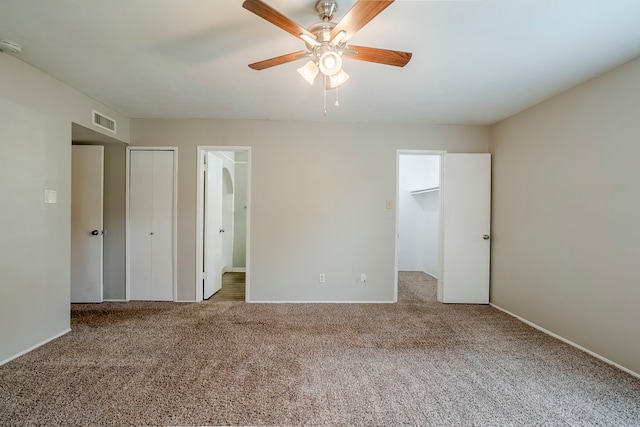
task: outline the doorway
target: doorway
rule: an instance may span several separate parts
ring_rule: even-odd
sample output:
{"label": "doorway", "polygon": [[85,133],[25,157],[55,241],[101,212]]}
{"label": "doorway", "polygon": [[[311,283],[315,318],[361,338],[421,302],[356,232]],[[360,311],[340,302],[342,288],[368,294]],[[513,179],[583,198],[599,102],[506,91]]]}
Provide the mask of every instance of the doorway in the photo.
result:
{"label": "doorway", "polygon": [[[89,238],[95,240],[102,239],[103,243],[102,260],[96,258],[92,264],[96,265],[99,261],[103,264],[102,275],[103,287],[101,296],[103,301],[125,301],[125,257],[124,253],[125,241],[125,208],[126,200],[125,181],[126,149],[127,145],[121,141],[72,122],[72,146],[100,146],[104,148],[103,209],[103,218],[102,227],[96,225],[84,231],[89,233],[94,230],[98,230],[99,237],[92,234]],[[72,274],[78,273],[78,268],[72,264],[71,268]],[[86,269],[86,265],[79,268]],[[72,181],[72,192],[74,191]],[[72,217],[72,227],[74,221]]]}
{"label": "doorway", "polygon": [[[198,302],[220,292],[225,283],[232,282],[235,289],[234,295],[238,296],[238,278],[243,277],[244,295],[242,300],[249,300],[249,256],[250,170],[250,147],[206,146],[199,146],[197,150],[197,211],[196,234],[196,269],[195,298]],[[235,278],[229,282],[229,277]],[[224,282],[223,275],[227,278]]]}
{"label": "doorway", "polygon": [[426,151],[400,151],[397,157],[397,211],[396,278],[398,271],[417,272],[424,272],[438,281],[441,276],[442,222],[441,207],[442,153]]}
{"label": "doorway", "polygon": [[[397,301],[398,271],[411,265],[437,278],[437,301],[448,303],[489,304],[490,218],[491,190],[491,155],[487,153],[453,153],[413,150],[396,150],[397,177],[396,191],[395,297]],[[414,213],[401,211],[403,199],[414,208]],[[407,215],[417,216],[421,226],[415,226],[407,219]],[[438,193],[429,200],[421,198]]]}

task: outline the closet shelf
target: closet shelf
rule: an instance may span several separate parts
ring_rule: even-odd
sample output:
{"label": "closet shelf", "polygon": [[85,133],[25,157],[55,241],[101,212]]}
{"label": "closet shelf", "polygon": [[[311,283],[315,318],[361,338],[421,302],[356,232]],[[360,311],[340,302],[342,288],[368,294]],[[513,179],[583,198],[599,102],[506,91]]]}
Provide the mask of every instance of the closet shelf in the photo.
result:
{"label": "closet shelf", "polygon": [[437,191],[439,191],[439,187],[431,187],[433,188],[428,188],[415,190],[410,192],[410,194],[420,194],[432,192]]}

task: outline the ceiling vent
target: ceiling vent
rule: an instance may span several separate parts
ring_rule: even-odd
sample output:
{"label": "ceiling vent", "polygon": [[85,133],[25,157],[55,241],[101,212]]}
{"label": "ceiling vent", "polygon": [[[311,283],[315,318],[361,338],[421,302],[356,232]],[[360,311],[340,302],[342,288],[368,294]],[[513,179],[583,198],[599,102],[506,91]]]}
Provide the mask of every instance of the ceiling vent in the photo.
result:
{"label": "ceiling vent", "polygon": [[97,111],[93,110],[93,124],[96,126],[114,133],[116,133],[116,121],[108,117]]}

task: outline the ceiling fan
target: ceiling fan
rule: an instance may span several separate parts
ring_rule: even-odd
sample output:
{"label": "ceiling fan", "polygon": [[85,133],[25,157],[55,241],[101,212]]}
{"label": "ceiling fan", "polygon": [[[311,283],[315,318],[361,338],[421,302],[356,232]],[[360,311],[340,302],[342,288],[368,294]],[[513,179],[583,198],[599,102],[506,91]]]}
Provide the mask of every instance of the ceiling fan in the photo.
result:
{"label": "ceiling fan", "polygon": [[412,56],[411,52],[406,52],[352,45],[347,43],[357,32],[391,4],[395,0],[358,0],[339,22],[335,23],[331,21],[337,9],[336,0],[320,0],[315,3],[315,10],[320,18],[320,22],[313,24],[309,28],[304,28],[291,20],[261,0],[245,0],[242,6],[246,9],[305,42],[307,49],[249,64],[249,68],[261,70],[305,58],[310,60],[297,71],[312,85],[319,72],[323,77],[324,90],[338,88],[349,77],[342,68],[342,59],[346,58],[402,67],[408,63]]}

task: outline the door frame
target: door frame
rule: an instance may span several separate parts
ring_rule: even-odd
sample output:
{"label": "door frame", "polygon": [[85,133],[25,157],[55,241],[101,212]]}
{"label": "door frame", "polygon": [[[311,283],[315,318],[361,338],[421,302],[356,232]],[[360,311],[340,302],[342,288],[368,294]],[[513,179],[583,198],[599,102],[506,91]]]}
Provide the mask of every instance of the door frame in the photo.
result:
{"label": "door frame", "polygon": [[447,151],[441,150],[398,149],[396,149],[396,178],[395,189],[396,193],[395,197],[395,228],[394,251],[394,302],[398,302],[398,250],[399,228],[399,197],[400,155],[419,155],[440,156],[439,186],[440,188],[439,195],[439,200],[438,243],[438,266],[437,289],[437,300],[442,303],[443,269],[444,246],[443,238],[444,234],[443,207],[445,189],[444,174],[444,161]]}
{"label": "door frame", "polygon": [[125,251],[125,301],[130,301],[130,205],[129,201],[130,195],[130,159],[131,151],[173,151],[173,216],[172,239],[172,266],[173,298],[174,302],[178,301],[177,296],[177,195],[178,187],[177,183],[178,175],[178,147],[162,146],[128,146],[126,149],[126,164],[125,168],[126,172],[125,215],[125,240],[126,244]]}
{"label": "door frame", "polygon": [[203,190],[204,188],[204,180],[203,159],[204,153],[211,151],[227,151],[238,152],[245,151],[248,153],[247,158],[247,206],[246,229],[246,268],[245,291],[245,301],[250,301],[250,242],[251,196],[251,146],[216,146],[210,145],[200,146],[197,147],[197,155],[196,159],[197,167],[196,198],[196,255],[195,278],[195,301],[199,302],[203,301],[203,290],[202,286],[204,265],[203,267],[203,257],[204,247],[202,238],[204,231],[204,220],[203,216],[204,198]]}

